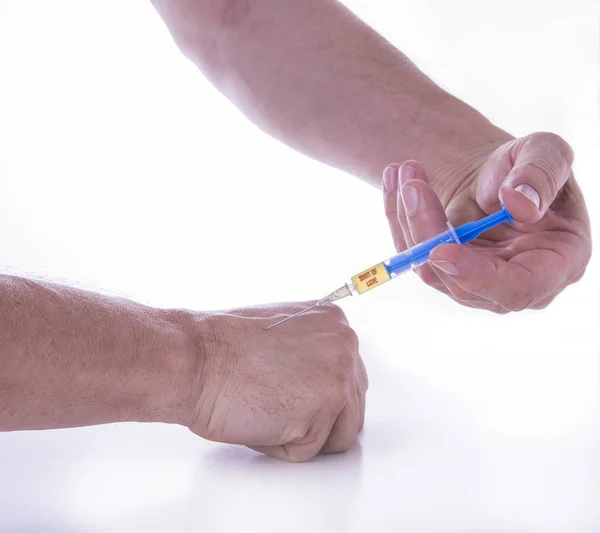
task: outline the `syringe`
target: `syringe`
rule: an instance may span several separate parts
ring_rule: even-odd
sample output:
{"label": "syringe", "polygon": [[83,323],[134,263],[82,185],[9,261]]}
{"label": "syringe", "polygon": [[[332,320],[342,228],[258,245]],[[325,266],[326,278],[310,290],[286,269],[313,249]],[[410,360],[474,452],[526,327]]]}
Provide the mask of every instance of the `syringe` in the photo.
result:
{"label": "syringe", "polygon": [[476,238],[484,232],[505,222],[514,224],[514,220],[503,203],[502,209],[478,221],[466,223],[456,229],[448,222],[448,231],[443,232],[355,275],[347,282],[343,286],[317,301],[317,303],[266,328],[267,330],[302,314],[315,307],[324,305],[352,295],[360,295],[383,284],[405,272],[416,268],[428,262],[431,251],[439,245],[444,244],[464,244]]}

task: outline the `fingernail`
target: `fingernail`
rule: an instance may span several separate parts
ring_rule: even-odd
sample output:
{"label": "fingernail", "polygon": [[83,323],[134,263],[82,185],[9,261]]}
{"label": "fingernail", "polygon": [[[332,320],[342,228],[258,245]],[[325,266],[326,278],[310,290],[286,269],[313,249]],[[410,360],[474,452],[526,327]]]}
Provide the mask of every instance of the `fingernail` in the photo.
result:
{"label": "fingernail", "polygon": [[403,184],[412,179],[416,179],[416,172],[414,168],[410,166],[406,165],[401,167],[400,172],[401,183]]}
{"label": "fingernail", "polygon": [[449,275],[454,275],[452,276],[458,275],[460,271],[458,267],[454,262],[450,261],[439,261],[437,262],[432,262],[432,265]]}
{"label": "fingernail", "polygon": [[417,211],[419,203],[419,194],[418,190],[414,187],[410,186],[404,186],[401,190],[402,199],[403,201],[406,213],[410,216],[414,215]]}
{"label": "fingernail", "polygon": [[393,190],[397,187],[398,177],[398,169],[394,167],[390,166],[385,169],[383,178],[384,184],[384,188],[387,193]]}
{"label": "fingernail", "polygon": [[538,192],[534,188],[527,184],[521,184],[514,187],[514,190],[522,194],[523,195],[536,206],[536,210],[540,208],[540,196]]}

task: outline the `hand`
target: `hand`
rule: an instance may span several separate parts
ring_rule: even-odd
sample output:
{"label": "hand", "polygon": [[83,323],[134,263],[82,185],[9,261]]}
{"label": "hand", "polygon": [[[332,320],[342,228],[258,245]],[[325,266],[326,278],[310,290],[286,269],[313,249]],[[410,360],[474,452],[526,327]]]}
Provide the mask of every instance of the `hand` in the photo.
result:
{"label": "hand", "polygon": [[401,251],[447,229],[447,219],[455,226],[478,219],[499,209],[502,200],[516,221],[514,228],[505,224],[487,232],[467,245],[445,245],[437,247],[430,255],[430,263],[420,268],[417,273],[426,283],[447,294],[461,304],[500,313],[545,307],[566,287],[582,278],[591,254],[591,240],[589,220],[584,200],[571,170],[573,155],[571,148],[557,135],[546,133],[537,133],[490,148],[485,147],[465,165],[451,163],[441,172],[448,179],[430,184],[423,167],[417,161],[408,161],[401,165],[389,165],[384,172],[384,196],[385,210],[397,250]]}
{"label": "hand", "polygon": [[270,305],[210,314],[204,322],[205,333],[199,341],[207,348],[198,390],[203,391],[195,407],[196,415],[189,428],[198,435],[214,441],[245,445],[257,451],[288,461],[304,461],[320,453],[342,452],[351,449],[364,422],[365,394],[368,386],[366,370],[358,352],[358,340],[339,307],[332,305],[322,306],[268,331],[264,329],[278,320],[309,306],[309,303]]}

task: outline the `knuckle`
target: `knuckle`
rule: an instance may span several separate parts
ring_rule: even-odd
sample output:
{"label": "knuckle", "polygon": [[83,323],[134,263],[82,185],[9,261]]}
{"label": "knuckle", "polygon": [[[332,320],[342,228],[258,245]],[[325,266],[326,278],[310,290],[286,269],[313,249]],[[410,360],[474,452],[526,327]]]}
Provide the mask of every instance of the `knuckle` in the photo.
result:
{"label": "knuckle", "polygon": [[539,157],[533,158],[528,161],[523,169],[524,172],[530,171],[534,175],[537,170],[538,176],[538,181],[541,181],[540,185],[547,189],[550,194],[554,197],[557,195],[560,187],[559,178],[557,174],[557,170],[553,164],[546,159]]}
{"label": "knuckle", "polygon": [[540,171],[544,179],[541,185],[547,188],[554,198],[558,193],[564,183],[572,173],[571,168],[574,158],[574,153],[572,148],[566,141],[556,134],[548,132],[538,132],[529,137],[530,141],[534,141],[536,145],[526,163],[526,167]]}
{"label": "knuckle", "polygon": [[357,349],[359,345],[359,338],[357,334],[352,328],[348,326],[344,330],[343,334],[344,338],[348,341],[353,348]]}
{"label": "knuckle", "polygon": [[552,144],[564,142],[560,136],[555,133],[547,131],[540,131],[529,134],[529,140],[542,144],[540,143]]}
{"label": "knuckle", "polygon": [[329,412],[334,423],[338,416],[343,410],[347,404],[347,396],[345,392],[345,389],[339,388],[336,393],[329,397],[326,404],[323,406],[325,410]]}
{"label": "knuckle", "polygon": [[566,160],[567,161],[569,166],[571,166],[574,160],[574,151],[570,144],[563,140],[561,145],[562,153],[563,151],[563,156]]}
{"label": "knuckle", "polygon": [[570,162],[572,162],[574,158],[574,152],[571,146],[562,137],[555,133],[551,132],[539,132],[532,134],[532,138],[539,142],[552,146],[553,150],[558,151],[562,157]]}
{"label": "knuckle", "polygon": [[296,443],[300,442],[305,439],[309,434],[311,428],[309,422],[304,423],[291,426],[285,431],[284,435],[284,439],[286,443]]}
{"label": "knuckle", "polygon": [[588,263],[590,259],[589,257],[586,261],[585,265],[581,271],[576,274],[571,282],[571,284],[578,283],[584,276],[586,271],[587,263]]}

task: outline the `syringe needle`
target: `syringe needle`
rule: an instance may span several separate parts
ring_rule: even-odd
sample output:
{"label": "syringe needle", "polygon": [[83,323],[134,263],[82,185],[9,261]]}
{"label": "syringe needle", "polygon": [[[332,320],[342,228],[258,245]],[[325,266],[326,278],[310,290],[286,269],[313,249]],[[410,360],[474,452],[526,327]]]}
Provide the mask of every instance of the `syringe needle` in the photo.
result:
{"label": "syringe needle", "polygon": [[507,222],[514,226],[514,220],[504,205],[501,203],[502,209],[478,221],[466,223],[455,229],[448,221],[448,230],[437,235],[355,275],[344,285],[327,296],[318,300],[315,304],[264,329],[269,330],[318,306],[323,306],[354,294],[361,294],[381,285],[403,273],[414,269],[428,262],[431,251],[439,245],[444,244],[456,244],[460,245],[470,242],[486,231]]}
{"label": "syringe needle", "polygon": [[268,330],[280,324],[298,316],[316,307],[325,305],[346,297],[352,294],[351,290],[347,284],[344,285],[332,293],[324,297],[319,300],[313,305],[295,314],[285,318],[274,324],[264,329]]}
{"label": "syringe needle", "polygon": [[295,314],[285,318],[266,328],[264,330],[268,330],[291,319],[296,317],[310,310],[319,305],[319,303],[317,303]]}

